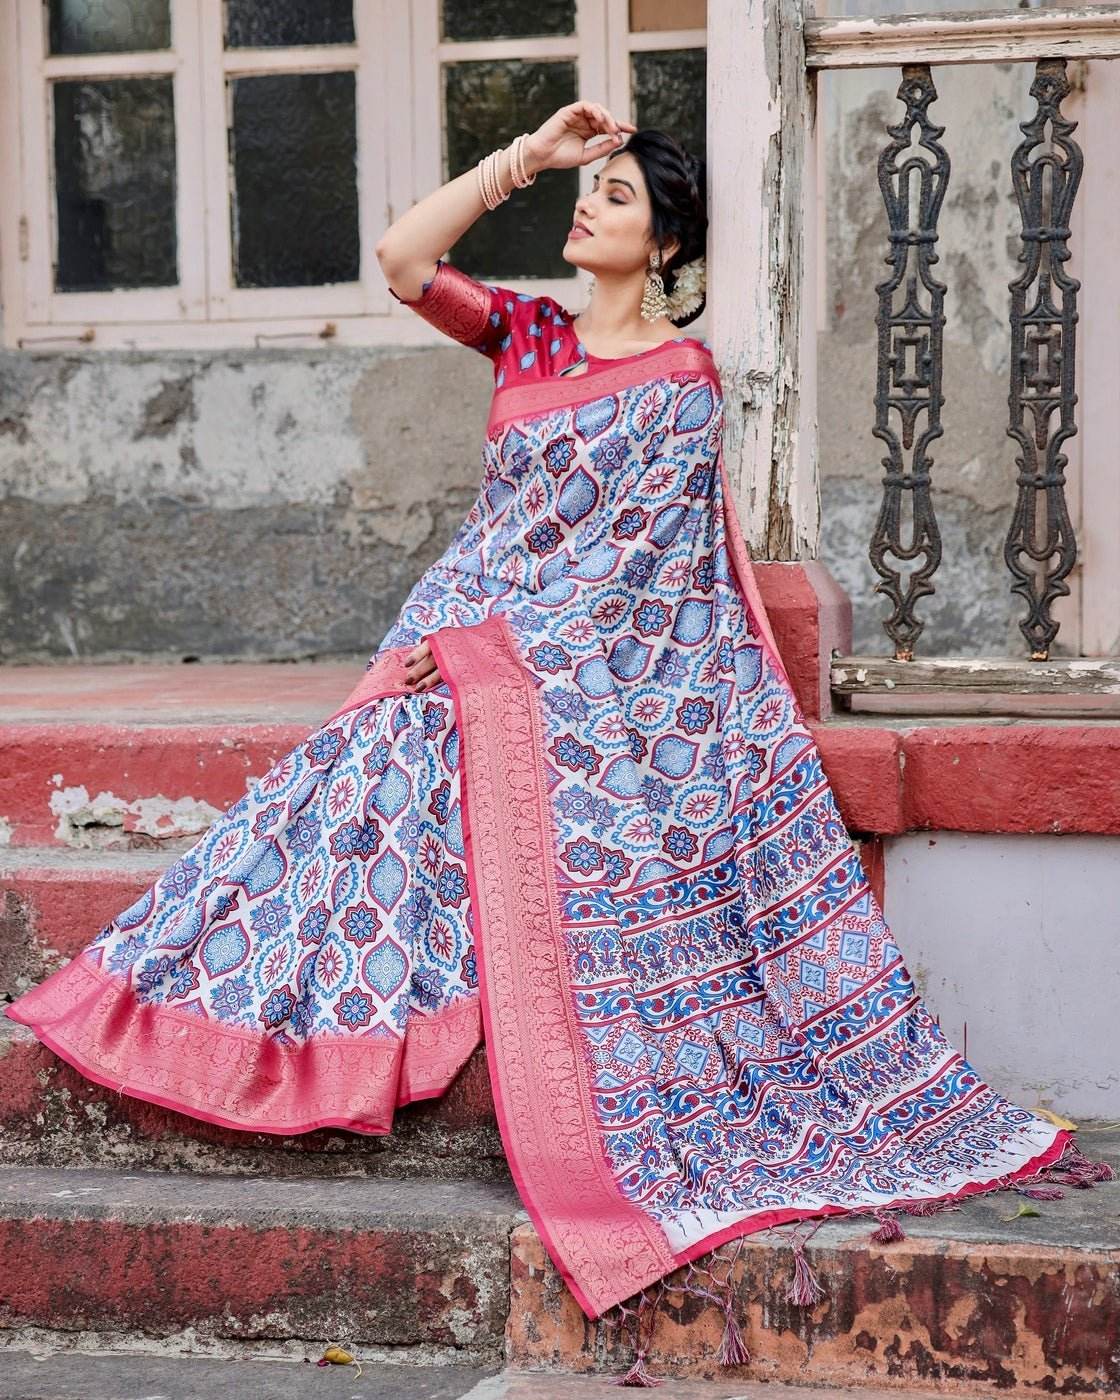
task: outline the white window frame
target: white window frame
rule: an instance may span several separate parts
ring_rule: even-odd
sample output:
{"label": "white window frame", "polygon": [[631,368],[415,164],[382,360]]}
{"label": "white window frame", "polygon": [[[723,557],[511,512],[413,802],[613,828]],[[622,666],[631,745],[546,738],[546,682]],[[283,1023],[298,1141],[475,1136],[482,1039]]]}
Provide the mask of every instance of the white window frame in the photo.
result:
{"label": "white window frame", "polygon": [[[637,50],[704,46],[706,30],[629,32],[628,0],[577,0],[574,35],[440,43],[439,0],[354,0],[355,43],[278,49],[224,49],[222,0],[171,0],[172,47],[161,52],[46,57],[46,7],[41,0],[9,0],[0,7],[0,186],[19,195],[0,202],[0,290],[3,296],[3,340],[8,348],[67,347],[150,349],[332,344],[439,344],[440,334],[391,297],[372,250],[378,236],[397,216],[443,181],[442,63],[497,58],[568,58],[576,63],[578,98],[604,102],[616,116],[631,120],[630,54]],[[247,289],[233,283],[230,219],[231,181],[227,143],[229,78],[261,74],[347,70],[357,72],[357,153],[362,275],[359,282],[318,287]],[[177,179],[177,242],[181,283],[175,287],[80,293],[54,291],[52,266],[56,239],[53,181],[51,79],[75,77],[103,79],[168,74],[174,83]],[[582,306],[585,296],[576,278],[501,279],[514,289]],[[579,168],[580,192],[590,189],[593,168]]]}
{"label": "white window frame", "polygon": [[629,25],[630,0],[605,0],[607,27],[605,38],[605,51],[610,58],[607,78],[608,106],[614,115],[630,121],[634,120],[632,103],[631,60],[634,53],[707,47],[707,28],[631,31]]}

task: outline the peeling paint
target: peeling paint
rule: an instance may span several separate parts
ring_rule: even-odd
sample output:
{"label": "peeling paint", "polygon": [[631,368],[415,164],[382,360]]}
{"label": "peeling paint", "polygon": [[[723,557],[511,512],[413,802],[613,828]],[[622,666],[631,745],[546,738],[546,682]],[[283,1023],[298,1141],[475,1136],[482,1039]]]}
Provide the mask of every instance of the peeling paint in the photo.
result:
{"label": "peeling paint", "polygon": [[[54,835],[58,841],[68,846],[89,849],[121,845],[121,837],[150,838],[160,841],[196,836],[206,831],[221,812],[209,803],[186,796],[177,799],[155,796],[128,801],[104,790],[91,798],[85,786],[80,785],[51,792],[49,808],[59,819]],[[136,839],[130,844],[143,844],[142,840]]]}

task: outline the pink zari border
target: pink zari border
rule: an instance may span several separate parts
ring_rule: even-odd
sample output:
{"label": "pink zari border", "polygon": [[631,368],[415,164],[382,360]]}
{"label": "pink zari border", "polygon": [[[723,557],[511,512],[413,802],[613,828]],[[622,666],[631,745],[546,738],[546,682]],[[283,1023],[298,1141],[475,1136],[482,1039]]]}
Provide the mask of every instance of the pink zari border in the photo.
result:
{"label": "pink zari border", "polygon": [[673,1269],[674,1255],[661,1229],[618,1191],[602,1151],[569,985],[553,863],[554,847],[550,806],[540,767],[542,735],[532,682],[523,669],[506,621],[497,615],[475,626],[440,629],[428,639],[441,674],[452,691],[460,734],[461,798],[487,1059],[501,1136],[520,1196],[563,1278],[587,1315],[592,1317]]}
{"label": "pink zari border", "polygon": [[395,1107],[443,1094],[481,1039],[480,1003],[476,996],[435,1015],[412,1014],[405,1038],[319,1037],[301,1045],[284,1045],[266,1034],[226,1026],[168,1006],[139,1003],[129,983],[105,973],[84,952],[7,1008],[8,1018],[30,1027],[40,1041],[93,1082],[224,1127],[286,1136],[333,1126],[375,1136],[390,1133]]}

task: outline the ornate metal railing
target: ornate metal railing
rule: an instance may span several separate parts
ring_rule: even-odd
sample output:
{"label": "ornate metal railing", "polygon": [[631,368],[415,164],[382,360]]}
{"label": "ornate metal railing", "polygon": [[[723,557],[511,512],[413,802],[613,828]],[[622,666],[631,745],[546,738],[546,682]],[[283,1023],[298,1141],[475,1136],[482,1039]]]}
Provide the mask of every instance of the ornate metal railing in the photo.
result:
{"label": "ornate metal railing", "polygon": [[[1046,660],[1059,625],[1050,612],[1054,599],[1070,591],[1064,580],[1077,562],[1077,544],[1066,503],[1063,444],[1077,432],[1074,341],[1079,283],[1066,272],[1071,215],[1082,168],[1082,156],[1060,104],[1070,91],[1064,59],[1038,61],[1031,93],[1038,105],[1010,162],[1021,222],[1021,273],[1010,285],[1010,434],[1018,444],[1016,498],[1003,552],[1014,581],[1010,589],[1027,599],[1027,615],[1020,625],[1032,660]],[[941,435],[944,299],[946,288],[930,271],[937,261],[938,219],[950,175],[950,159],[939,139],[945,131],[930,120],[929,109],[937,94],[928,65],[905,66],[898,97],[905,109],[878,161],[878,176],[887,215],[890,276],[878,286],[878,368],[874,434],[887,445],[882,504],[870,545],[870,559],[894,608],[883,624],[898,660],[910,660],[924,624],[916,611],[920,598],[935,591],[932,579],[941,561],[940,539],[931,493],[931,443]],[[923,561],[906,575],[889,561]],[[906,514],[910,519],[909,540],[903,538]]]}
{"label": "ornate metal railing", "polygon": [[[940,424],[945,285],[933,276],[938,219],[950,173],[949,155],[939,140],[945,129],[930,122],[928,108],[937,95],[928,66],[906,66],[897,96],[906,107],[902,121],[888,129],[891,140],[879,157],[878,178],[888,218],[890,277],[878,285],[878,355],[875,435],[887,445],[882,503],[870,546],[871,563],[884,581],[875,586],[892,600],[894,609],[883,625],[895,645],[895,659],[912,659],[914,644],[924,625],[915,612],[918,599],[935,591],[931,580],[941,561],[941,542],[930,492],[931,468],[930,444],[943,433]],[[909,573],[904,592],[902,570],[891,566],[890,558],[907,561],[924,556],[921,566]],[[910,496],[911,540],[903,542],[904,500]]]}
{"label": "ornate metal railing", "polygon": [[[1072,590],[1066,581],[1077,567],[1079,546],[1067,500],[1067,446],[1078,432],[1075,342],[1080,284],[1069,272],[1071,226],[1084,160],[1063,104],[1071,92],[1066,60],[1120,57],[1120,4],[1053,9],[805,20],[807,70],[898,66],[900,118],[886,129],[877,175],[886,215],[888,277],[877,286],[877,375],[872,432],[884,445],[881,505],[869,542],[869,559],[892,610],[882,621],[894,655],[832,656],[831,685],[836,698],[889,694],[905,707],[914,693],[987,708],[986,696],[1047,696],[1112,709],[1120,698],[1120,656],[1050,656],[1061,626],[1053,605]],[[1008,334],[1010,370],[1008,435],[1015,443],[1016,476],[1003,549],[1010,593],[1024,600],[1017,625],[1026,643],[1022,657],[916,657],[924,622],[922,600],[933,594],[942,551],[932,489],[936,482],[936,442],[942,435],[945,285],[936,276],[939,219],[951,176],[949,158],[930,110],[937,97],[931,64],[1033,62],[1032,110],[1019,125],[1023,137],[1010,155],[1010,178],[1019,213],[1019,273],[1009,284]]]}

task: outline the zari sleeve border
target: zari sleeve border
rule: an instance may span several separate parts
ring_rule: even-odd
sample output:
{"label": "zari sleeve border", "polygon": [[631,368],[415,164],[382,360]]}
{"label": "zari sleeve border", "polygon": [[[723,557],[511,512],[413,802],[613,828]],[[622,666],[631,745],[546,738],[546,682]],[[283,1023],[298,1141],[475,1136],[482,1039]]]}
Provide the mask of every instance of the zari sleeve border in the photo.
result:
{"label": "zari sleeve border", "polygon": [[390,286],[389,291],[397,301],[415,311],[419,316],[456,341],[492,357],[506,332],[502,324],[502,303],[500,289],[492,289],[441,258],[437,262],[435,275],[424,283],[420,297],[410,301],[400,297]]}

